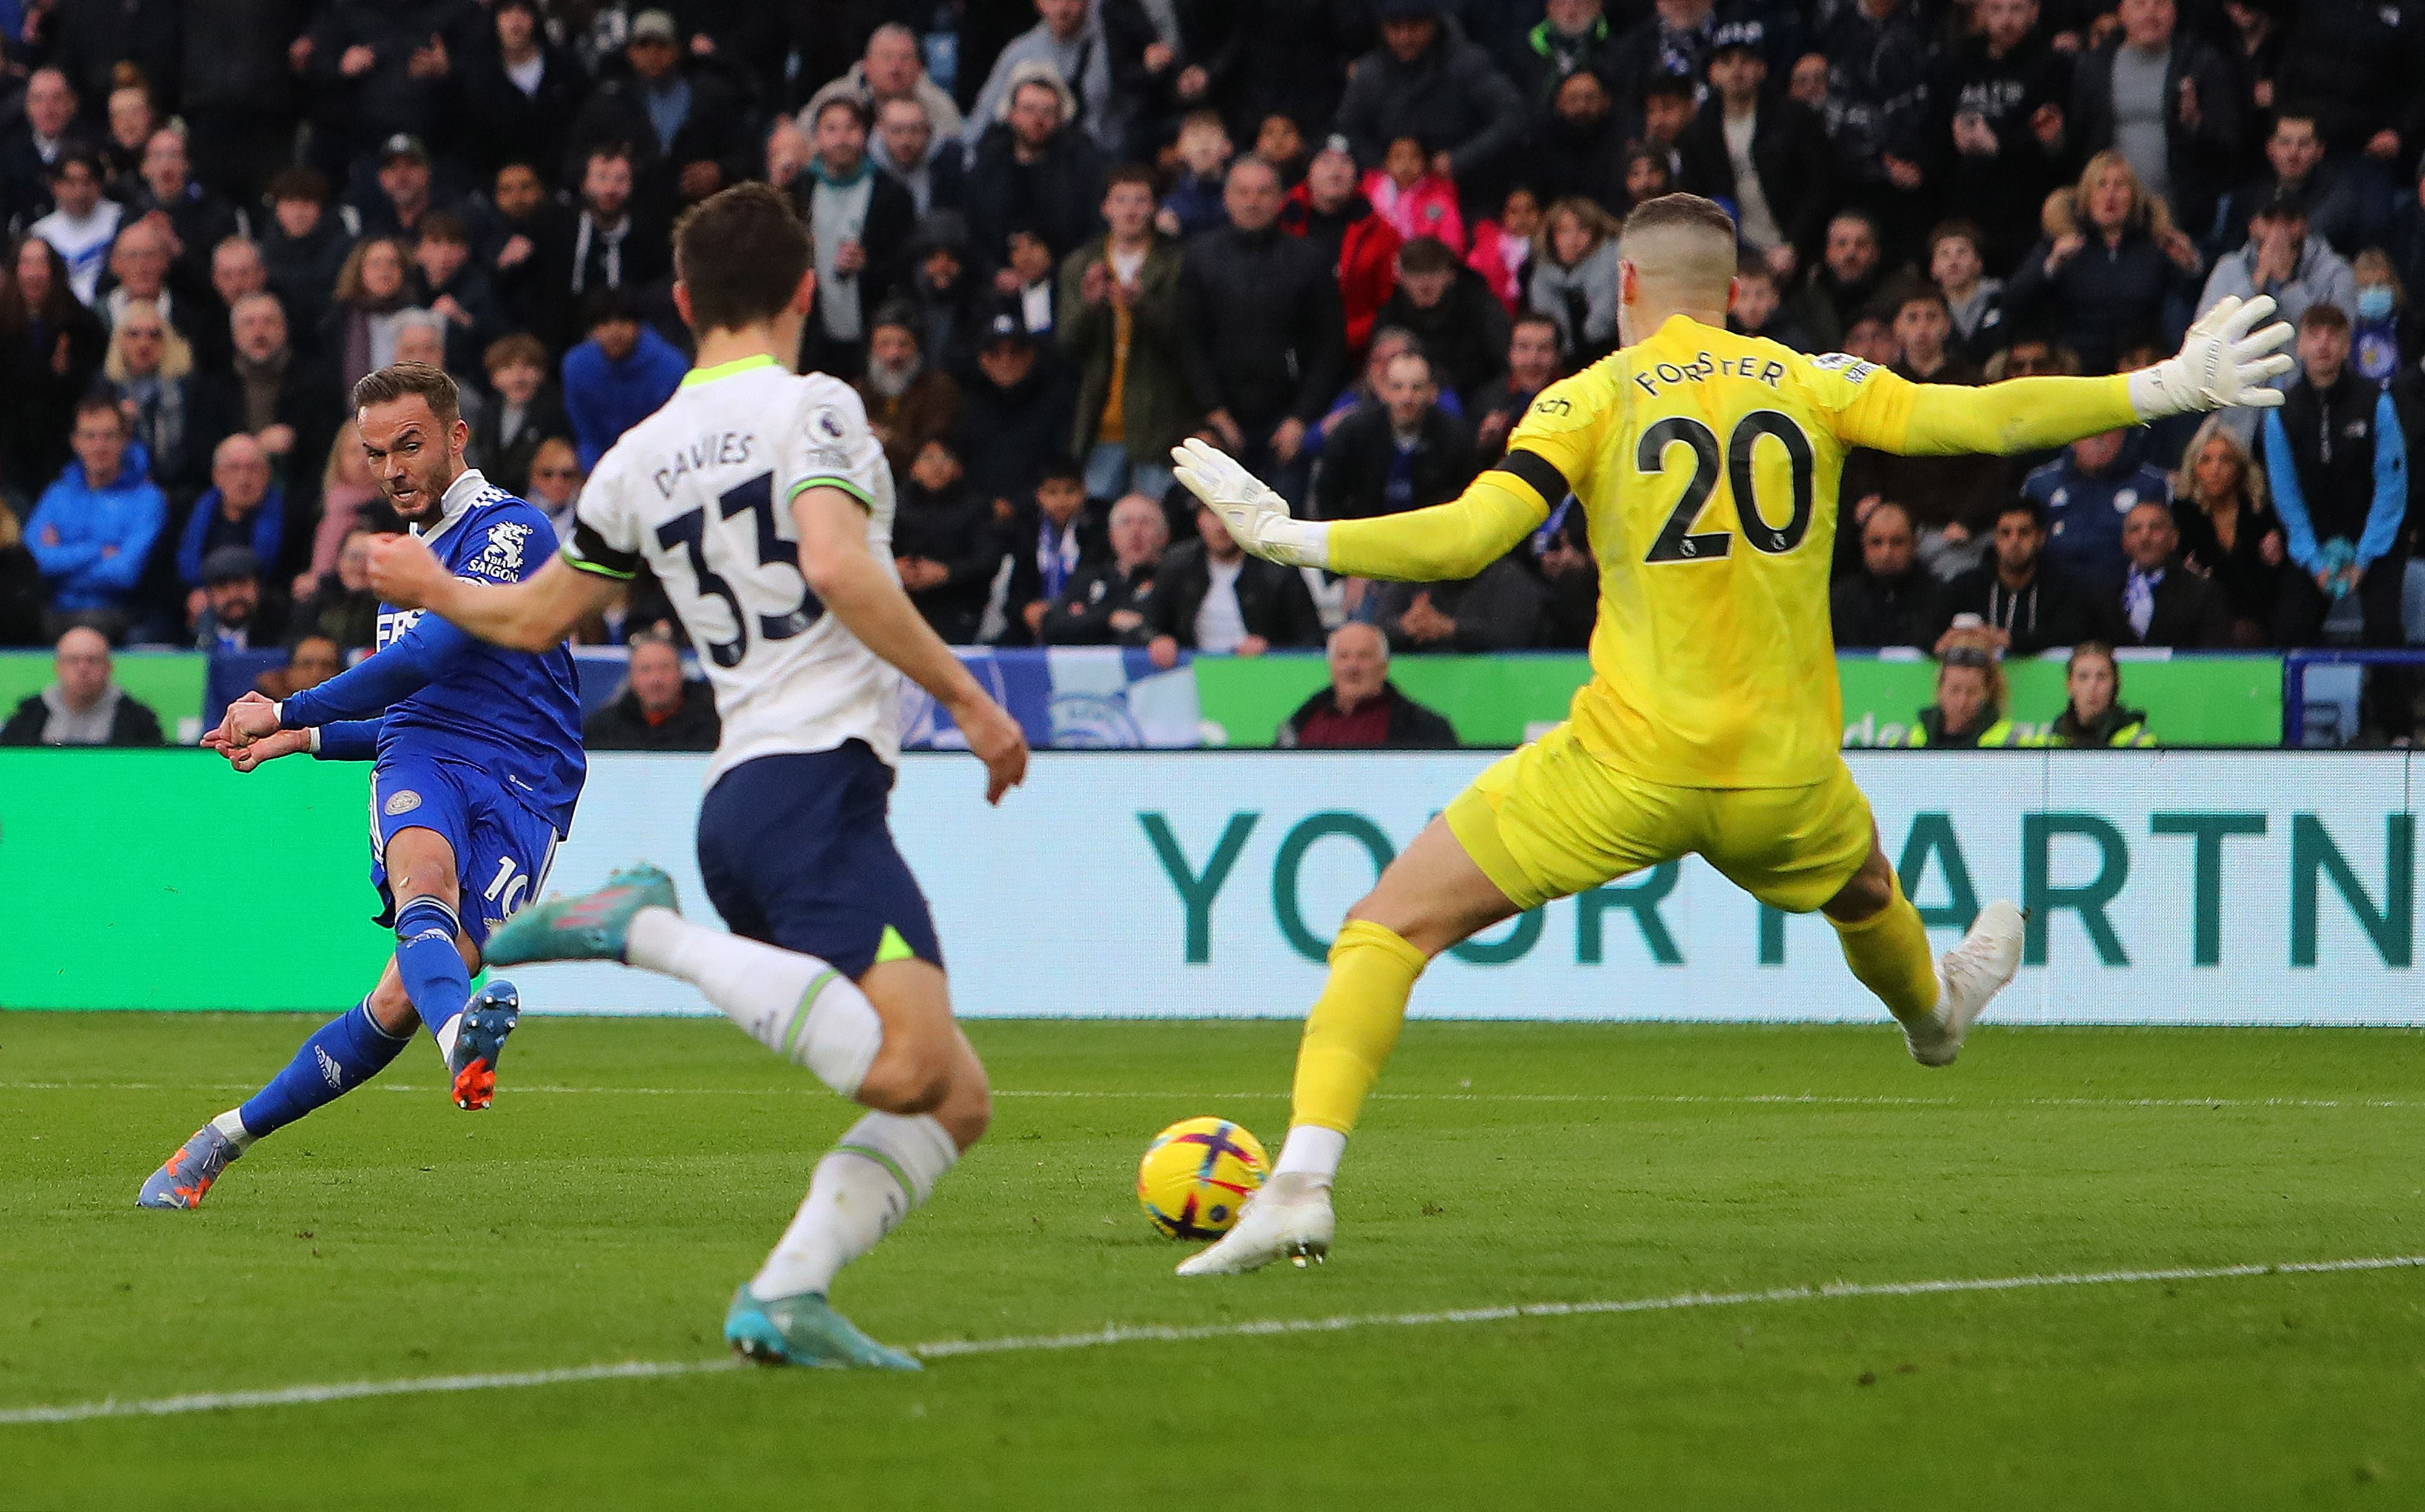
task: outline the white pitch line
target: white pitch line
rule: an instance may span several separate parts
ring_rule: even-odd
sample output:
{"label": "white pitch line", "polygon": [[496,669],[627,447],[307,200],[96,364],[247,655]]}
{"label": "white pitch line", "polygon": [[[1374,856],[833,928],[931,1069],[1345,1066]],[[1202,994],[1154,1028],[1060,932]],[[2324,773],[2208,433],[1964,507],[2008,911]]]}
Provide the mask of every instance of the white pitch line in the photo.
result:
{"label": "white pitch line", "polygon": [[[1689,1293],[1641,1298],[1541,1303],[1389,1314],[1349,1314],[1309,1319],[1268,1319],[1208,1326],[1113,1325],[1087,1332],[938,1342],[907,1346],[922,1359],[1097,1348],[1142,1343],[1191,1343],[1223,1339],[1333,1333],[1380,1327],[1410,1327],[1684,1311],[1849,1298],[1897,1297],[2290,1275],[2342,1274],[2425,1267],[2425,1254],[2307,1262],[2101,1271],[1877,1283],[1837,1282],[1730,1293]],[[737,1370],[742,1363],[729,1357],[705,1360],[611,1363],[547,1370],[323,1384],[126,1401],[117,1399],[0,1410],[0,1426],[70,1423],[98,1419],[171,1415],[429,1393],[538,1387],[602,1380],[678,1376]]]}
{"label": "white pitch line", "polygon": [[[1496,1103],[1788,1106],[1972,1109],[2011,1107],[2242,1109],[2425,1109],[2425,1100],[2347,1098],[2028,1098],[1970,1100],[1882,1095],[1756,1094],[1497,1093],[1496,1092],[1373,1092],[1369,1101]],[[509,1083],[500,1089],[509,1094],[611,1096],[823,1097],[826,1090],[813,1085],[783,1087],[706,1087],[604,1086]],[[1215,1092],[1118,1089],[994,1089],[997,1099],[1132,1100],[1201,1102],[1285,1100],[1286,1089]],[[252,1091],[256,1083],[193,1084],[5,1082],[0,1089],[33,1091]],[[368,1090],[423,1096],[447,1090],[436,1085],[379,1082]]]}

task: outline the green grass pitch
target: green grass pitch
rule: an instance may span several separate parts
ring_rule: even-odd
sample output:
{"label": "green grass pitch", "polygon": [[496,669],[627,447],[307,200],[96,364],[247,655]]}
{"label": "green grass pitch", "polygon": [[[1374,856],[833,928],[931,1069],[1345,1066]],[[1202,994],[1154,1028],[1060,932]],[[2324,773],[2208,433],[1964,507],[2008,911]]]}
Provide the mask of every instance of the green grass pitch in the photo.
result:
{"label": "green grass pitch", "polygon": [[[726,1297],[760,1261],[850,1110],[718,1021],[525,1021],[490,1113],[456,1112],[426,1044],[388,1073],[408,1089],[360,1092],[257,1148],[193,1214],[135,1211],[137,1184],[190,1130],[281,1064],[310,1025],[299,1018],[0,1015],[0,1506],[10,1508],[1173,1507],[2415,1507],[2425,1504],[2425,1269],[2411,1267],[1711,1301],[1657,1310],[1423,1321],[937,1357],[916,1376],[735,1370],[54,1423],[22,1422],[27,1407],[719,1357]],[[907,1345],[1074,1334],[1116,1325],[1196,1327],[1807,1288],[2425,1256],[2425,1036],[2393,1032],[1983,1030],[1951,1072],[1911,1067],[1891,1029],[1413,1024],[1352,1149],[1329,1265],[1184,1283],[1132,1201],[1133,1161],[1158,1127],[1200,1112],[1233,1117],[1277,1145],[1294,1024],[992,1022],[971,1026],[1001,1091],[993,1133],[904,1231],[843,1277],[836,1301],[878,1337]]]}

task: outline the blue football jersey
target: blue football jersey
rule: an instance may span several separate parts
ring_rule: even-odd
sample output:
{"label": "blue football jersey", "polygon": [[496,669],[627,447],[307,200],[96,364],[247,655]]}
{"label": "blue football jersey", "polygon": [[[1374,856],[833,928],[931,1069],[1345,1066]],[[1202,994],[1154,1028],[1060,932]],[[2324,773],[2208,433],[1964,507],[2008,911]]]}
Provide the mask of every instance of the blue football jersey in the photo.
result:
{"label": "blue football jersey", "polygon": [[[566,645],[538,654],[474,641],[458,652],[443,674],[389,709],[379,741],[380,758],[400,748],[427,749],[479,765],[499,777],[517,798],[566,832],[586,774],[577,671]],[[554,530],[540,509],[492,486],[472,470],[448,490],[474,489],[468,504],[424,539],[453,575],[473,582],[510,584],[536,572],[557,550]],[[422,618],[422,610],[397,610],[381,604],[376,644],[382,651]]]}
{"label": "blue football jersey", "polygon": [[[566,834],[586,773],[576,668],[566,646],[537,653],[496,647],[471,638],[440,619],[381,604],[375,653],[336,679],[285,700],[282,714],[289,727],[321,726],[333,740],[332,721],[376,720],[377,759],[385,766],[400,757],[442,758],[487,771],[520,803]],[[455,576],[474,583],[513,584],[537,571],[557,550],[554,530],[540,509],[497,489],[474,469],[463,474],[445,493],[442,522],[423,537],[438,559]]]}

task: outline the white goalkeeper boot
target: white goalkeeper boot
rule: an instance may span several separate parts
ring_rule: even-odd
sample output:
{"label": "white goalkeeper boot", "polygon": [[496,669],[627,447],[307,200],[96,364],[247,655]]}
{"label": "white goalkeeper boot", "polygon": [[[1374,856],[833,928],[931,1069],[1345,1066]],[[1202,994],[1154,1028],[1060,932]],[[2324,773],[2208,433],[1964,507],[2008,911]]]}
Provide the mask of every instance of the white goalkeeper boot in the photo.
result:
{"label": "white goalkeeper boot", "polygon": [[1235,1227],[1218,1242],[1179,1264],[1177,1274],[1182,1277],[1237,1274],[1254,1270],[1286,1256],[1300,1268],[1324,1262],[1336,1230],[1329,1182],[1303,1172],[1277,1173],[1245,1203]]}
{"label": "white goalkeeper boot", "polygon": [[1927,1067],[1950,1066],[1958,1054],[1967,1030],[1989,1003],[2013,978],[2020,962],[2027,914],[2011,903],[2000,899],[1989,903],[1978,916],[1963,941],[1941,957],[1936,970],[1939,989],[1934,1029],[1905,1030],[1907,1045],[1914,1059]]}

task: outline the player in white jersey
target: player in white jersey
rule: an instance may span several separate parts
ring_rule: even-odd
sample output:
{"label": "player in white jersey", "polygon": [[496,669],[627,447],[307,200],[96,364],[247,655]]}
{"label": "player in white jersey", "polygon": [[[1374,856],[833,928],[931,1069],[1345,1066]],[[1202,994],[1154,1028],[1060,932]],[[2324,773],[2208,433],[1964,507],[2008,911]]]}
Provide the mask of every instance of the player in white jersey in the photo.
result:
{"label": "player in white jersey", "polygon": [[385,603],[426,607],[480,638],[507,646],[555,645],[577,620],[610,604],[643,560],[656,572],[707,665],[724,729],[699,816],[699,858],[708,894],[731,934],[682,919],[669,877],[650,865],[618,873],[601,892],[528,908],[490,939],[490,962],[610,958],[686,980],[756,1038],[871,1110],[818,1165],[805,1201],[763,1267],[733,1295],[725,1332],[734,1349],[759,1361],[917,1369],[915,1359],[870,1340],[827,1303],[831,1279],[907,1215],[988,1126],[990,1102],[983,1067],[954,1021],[940,952],[924,902],[884,822],[898,750],[898,680],[904,674],[938,699],[987,767],[989,803],[1024,777],[1025,737],[921,619],[899,584],[889,545],[895,500],[889,470],[854,392],[829,377],[792,375],[779,358],[796,352],[814,287],[808,232],[781,193],[747,184],[703,201],[676,226],[676,302],[698,336],[698,364],[666,406],[623,436],[595,469],[560,556],[509,587],[474,584],[449,576],[416,539],[391,537],[375,545],[371,575]]}

